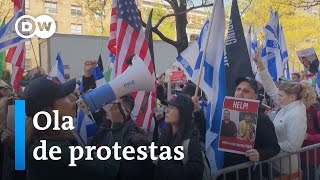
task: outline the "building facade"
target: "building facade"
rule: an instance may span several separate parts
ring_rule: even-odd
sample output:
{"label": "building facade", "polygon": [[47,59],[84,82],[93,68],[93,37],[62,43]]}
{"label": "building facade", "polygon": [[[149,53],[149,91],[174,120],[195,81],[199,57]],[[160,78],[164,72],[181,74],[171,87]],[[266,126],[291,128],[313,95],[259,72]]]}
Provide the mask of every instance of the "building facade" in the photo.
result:
{"label": "building facade", "polygon": [[[35,17],[45,14],[50,16],[55,20],[57,27],[56,32],[62,34],[88,35],[101,36],[109,36],[109,25],[111,9],[111,0],[98,0],[92,4],[88,5],[86,0],[25,0],[25,14]],[[208,9],[202,8],[188,12],[188,21],[187,32],[189,41],[193,41],[200,33],[201,28],[208,16]],[[35,37],[26,43],[25,69],[28,70],[41,64],[39,56],[39,43],[41,39]],[[138,8],[142,11],[142,16],[146,16],[145,12],[149,9],[154,8],[162,8],[167,11],[169,7],[164,1],[158,0],[137,0]],[[13,15],[13,3],[9,0],[0,0],[0,19],[2,20],[5,15],[10,11],[6,20],[7,22]],[[11,70],[11,67],[8,63],[6,69]]]}

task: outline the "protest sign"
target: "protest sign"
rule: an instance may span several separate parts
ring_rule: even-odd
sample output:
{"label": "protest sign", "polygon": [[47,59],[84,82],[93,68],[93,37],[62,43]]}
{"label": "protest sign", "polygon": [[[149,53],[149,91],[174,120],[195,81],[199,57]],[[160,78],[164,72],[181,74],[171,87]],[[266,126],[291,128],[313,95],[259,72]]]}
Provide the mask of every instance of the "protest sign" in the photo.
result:
{"label": "protest sign", "polygon": [[304,66],[310,73],[314,74],[318,72],[319,61],[315,52],[314,48],[309,48],[307,49],[301,50],[296,52],[300,61]]}
{"label": "protest sign", "polygon": [[173,71],[171,77],[171,83],[184,82],[186,78],[186,77],[183,71]]}
{"label": "protest sign", "polygon": [[239,98],[229,97],[225,97],[224,102],[224,107],[223,107],[220,131],[219,144],[219,150],[229,152],[240,154],[244,154],[246,151],[254,148],[254,144],[256,133],[257,121],[258,113],[259,101]]}

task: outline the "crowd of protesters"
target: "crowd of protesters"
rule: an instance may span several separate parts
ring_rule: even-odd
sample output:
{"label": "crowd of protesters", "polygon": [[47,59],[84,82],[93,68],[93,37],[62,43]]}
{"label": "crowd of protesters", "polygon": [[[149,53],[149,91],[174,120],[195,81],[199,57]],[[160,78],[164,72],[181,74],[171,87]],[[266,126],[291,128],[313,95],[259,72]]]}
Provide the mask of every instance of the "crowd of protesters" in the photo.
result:
{"label": "crowd of protesters", "polygon": [[[134,106],[134,98],[129,94],[123,96],[110,104],[109,108],[104,108],[92,115],[98,127],[95,135],[90,145],[102,146],[103,145],[111,147],[117,142],[122,146],[131,146],[136,149],[140,146],[148,146],[153,142],[159,146],[167,146],[172,149],[177,146],[183,146],[188,150],[183,152],[187,158],[179,161],[173,160],[160,160],[154,161],[148,157],[145,161],[134,160],[130,161],[123,159],[119,161],[112,157],[104,162],[93,156],[91,161],[80,160],[77,167],[69,168],[68,163],[70,149],[67,147],[76,143],[74,135],[71,131],[52,131],[53,126],[47,130],[41,131],[34,128],[32,124],[32,118],[38,111],[46,111],[53,115],[53,110],[59,110],[59,122],[61,126],[63,116],[69,116],[76,117],[77,107],[76,102],[80,94],[96,87],[95,80],[91,72],[96,65],[97,61],[85,61],[84,66],[84,73],[82,77],[83,92],[78,92],[76,79],[72,79],[64,83],[59,83],[53,78],[49,78],[44,70],[40,68],[36,68],[29,72],[20,82],[20,91],[14,91],[8,83],[3,81],[0,82],[0,130],[1,134],[0,153],[0,170],[1,178],[5,180],[14,179],[14,156],[13,108],[15,99],[23,99],[26,103],[26,179],[34,180],[47,179],[91,179],[148,180],[152,179],[161,180],[187,179],[194,180],[209,179],[207,170],[209,165],[205,156],[205,146],[206,126],[205,109],[200,107],[200,100],[205,102],[205,95],[200,90],[198,96],[194,97],[196,89],[196,85],[190,81],[184,83],[181,89],[168,92],[168,84],[164,79],[164,75],[158,78],[157,92],[158,104],[154,112],[155,127],[151,134],[136,125],[130,116]],[[312,82],[307,80],[310,76],[293,72],[290,80],[283,79],[275,84],[259,57],[255,57],[261,82],[249,77],[240,77],[234,82],[236,86],[233,97],[248,99],[260,100],[255,141],[253,149],[247,151],[244,155],[232,153],[224,153],[224,168],[247,162],[257,162],[269,159],[282,152],[295,152],[304,146],[320,143],[320,107],[316,91]],[[289,157],[272,164],[273,178],[268,174],[271,166],[263,167],[263,177],[270,179],[277,177],[281,174],[290,174],[291,170],[298,171],[300,159],[296,154]],[[36,161],[33,157],[33,149],[39,145],[41,139],[47,140],[47,149],[53,146],[60,146],[62,150],[61,160]],[[310,178],[312,180],[320,161],[320,154],[315,158],[312,151],[307,157],[305,153],[301,153],[301,166],[304,176],[308,173],[305,166],[309,166]],[[230,112],[224,111],[222,129],[233,129],[233,132],[226,132],[230,137],[237,136],[237,130],[234,124],[230,124]],[[246,179],[249,175],[247,169],[239,172],[239,179]],[[251,171],[251,179],[259,179],[259,171]],[[47,120],[43,116],[37,120],[40,125],[45,126]],[[236,173],[228,173],[226,179],[236,179]],[[271,108],[266,112],[266,107]]]}

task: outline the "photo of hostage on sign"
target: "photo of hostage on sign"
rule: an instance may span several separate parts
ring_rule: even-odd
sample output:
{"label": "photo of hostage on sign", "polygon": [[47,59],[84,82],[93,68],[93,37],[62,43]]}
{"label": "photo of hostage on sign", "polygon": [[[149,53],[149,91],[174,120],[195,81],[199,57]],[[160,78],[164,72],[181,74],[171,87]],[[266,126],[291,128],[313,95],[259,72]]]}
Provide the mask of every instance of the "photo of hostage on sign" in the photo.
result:
{"label": "photo of hostage on sign", "polygon": [[300,61],[304,66],[310,73],[315,74],[318,72],[319,62],[317,55],[316,56],[315,49],[313,48],[306,48],[308,49],[301,50],[296,52]]}
{"label": "photo of hostage on sign", "polygon": [[219,150],[232,153],[243,154],[248,150],[253,149],[255,140],[257,124],[259,101],[255,100],[251,100],[239,98],[229,97],[225,97],[223,110],[222,111],[222,116],[219,139]]}

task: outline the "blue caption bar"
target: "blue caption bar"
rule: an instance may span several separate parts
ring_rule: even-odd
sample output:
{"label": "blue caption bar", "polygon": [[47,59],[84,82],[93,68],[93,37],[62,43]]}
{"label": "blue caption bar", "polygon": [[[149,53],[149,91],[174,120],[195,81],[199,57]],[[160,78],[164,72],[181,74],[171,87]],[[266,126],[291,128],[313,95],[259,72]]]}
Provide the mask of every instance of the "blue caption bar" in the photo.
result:
{"label": "blue caption bar", "polygon": [[25,121],[25,101],[23,100],[16,100],[15,103],[15,170],[25,170],[25,128],[26,130]]}

